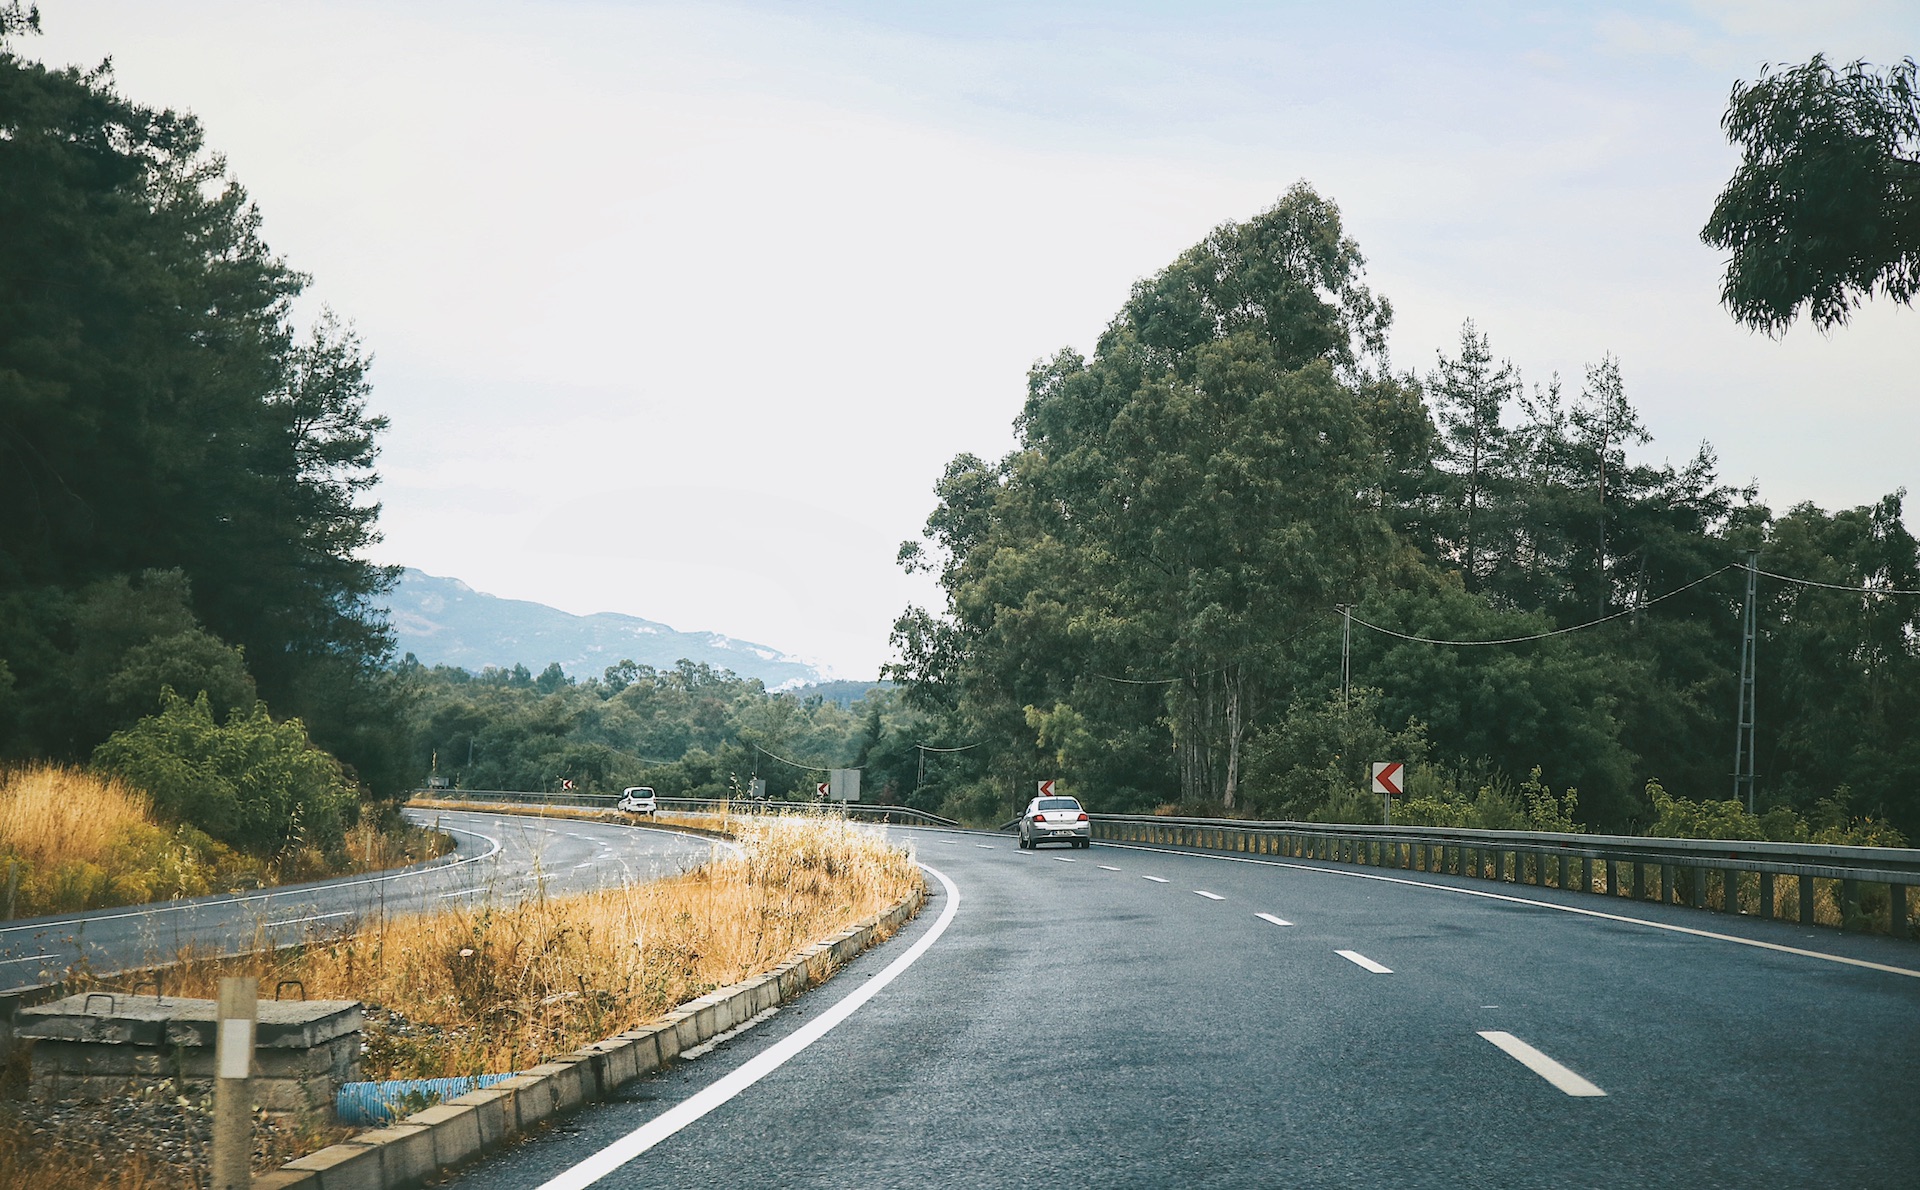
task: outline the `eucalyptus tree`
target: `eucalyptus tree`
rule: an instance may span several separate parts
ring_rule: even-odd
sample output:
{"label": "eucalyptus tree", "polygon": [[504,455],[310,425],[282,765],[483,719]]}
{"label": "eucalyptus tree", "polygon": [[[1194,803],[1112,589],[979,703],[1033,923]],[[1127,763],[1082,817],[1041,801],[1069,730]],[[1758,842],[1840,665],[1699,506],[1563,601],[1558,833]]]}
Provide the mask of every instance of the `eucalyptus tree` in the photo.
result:
{"label": "eucalyptus tree", "polygon": [[1920,292],[1920,90],[1911,56],[1881,72],[1860,61],[1836,68],[1818,53],[1806,63],[1735,84],[1722,125],[1730,141],[1742,146],[1743,160],[1717,200],[1701,238],[1729,253],[1721,297],[1736,319],[1770,334],[1783,334],[1803,309],[1823,331],[1844,322],[1864,298],[1876,293],[1906,305]]}
{"label": "eucalyptus tree", "polygon": [[1383,441],[1425,445],[1406,423],[1425,420],[1416,392],[1385,377],[1384,342],[1391,309],[1362,283],[1363,259],[1332,205],[1302,183],[1249,222],[1224,224],[1160,272],[1138,283],[1088,359],[1068,350],[1035,367],[1017,427],[1020,447],[994,467],[964,456],[949,467],[925,535],[935,556],[910,543],[902,557],[938,570],[948,603],[942,616],[911,608],[895,627],[903,677],[924,706],[947,705],[969,728],[995,738],[1003,779],[1048,763],[1124,798],[1163,797],[1170,777],[1186,800],[1238,800],[1244,743],[1275,689],[1293,643],[1328,624],[1328,612],[1396,548],[1381,493],[1390,458]]}

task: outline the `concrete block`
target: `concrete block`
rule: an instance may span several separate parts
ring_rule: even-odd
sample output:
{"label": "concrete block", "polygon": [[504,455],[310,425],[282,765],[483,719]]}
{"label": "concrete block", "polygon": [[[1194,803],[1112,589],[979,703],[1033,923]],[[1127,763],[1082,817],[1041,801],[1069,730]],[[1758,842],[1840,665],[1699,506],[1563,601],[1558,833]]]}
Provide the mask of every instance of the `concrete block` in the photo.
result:
{"label": "concrete block", "polygon": [[412,1114],[403,1123],[427,1128],[432,1132],[434,1160],[437,1166],[444,1168],[461,1164],[478,1155],[483,1147],[478,1110],[473,1106],[442,1103]]}
{"label": "concrete block", "polygon": [[543,1080],[552,1098],[550,1114],[556,1114],[578,1108],[585,1100],[585,1077],[591,1077],[583,1068],[584,1064],[570,1059],[562,1059],[529,1068],[524,1074]]}
{"label": "concrete block", "polygon": [[748,1022],[756,1013],[755,1004],[755,989],[752,983],[739,985],[728,999],[728,1012],[736,1026]]}
{"label": "concrete block", "polygon": [[433,1131],[425,1126],[402,1123],[360,1134],[353,1138],[353,1142],[375,1148],[379,1152],[381,1173],[386,1187],[396,1187],[416,1184],[437,1172]]}
{"label": "concrete block", "polygon": [[698,1045],[703,1039],[699,1034],[694,1012],[685,1010],[677,1010],[667,1018],[674,1021],[678,1042],[676,1053],[685,1051]]}
{"label": "concrete block", "polygon": [[499,1146],[518,1129],[515,1090],[496,1084],[495,1086],[466,1093],[438,1106],[472,1108],[482,1147],[489,1149]]}
{"label": "concrete block", "polygon": [[253,1190],[320,1190],[321,1185],[318,1174],[312,1171],[283,1168],[272,1172],[254,1175],[252,1182]]}
{"label": "concrete block", "polygon": [[602,1054],[602,1092],[621,1086],[637,1077],[639,1073],[637,1043],[630,1037],[620,1036],[597,1044],[595,1048]]}
{"label": "concrete block", "polygon": [[521,1132],[527,1131],[554,1115],[553,1091],[547,1079],[529,1073],[523,1073],[494,1084],[494,1090],[505,1090],[511,1093],[514,1107],[514,1131]]}
{"label": "concrete block", "polygon": [[669,1063],[676,1059],[683,1048],[680,1044],[679,1022],[674,1019],[674,1014],[669,1014],[667,1018],[654,1027],[655,1041],[658,1056],[662,1065]]}
{"label": "concrete block", "polygon": [[756,1016],[779,1003],[779,983],[774,977],[764,975],[749,984],[749,1014]]}
{"label": "concrete block", "polygon": [[319,1190],[387,1190],[383,1175],[379,1150],[363,1144],[350,1141],[329,1147],[287,1163],[285,1170],[311,1172],[318,1180]]}

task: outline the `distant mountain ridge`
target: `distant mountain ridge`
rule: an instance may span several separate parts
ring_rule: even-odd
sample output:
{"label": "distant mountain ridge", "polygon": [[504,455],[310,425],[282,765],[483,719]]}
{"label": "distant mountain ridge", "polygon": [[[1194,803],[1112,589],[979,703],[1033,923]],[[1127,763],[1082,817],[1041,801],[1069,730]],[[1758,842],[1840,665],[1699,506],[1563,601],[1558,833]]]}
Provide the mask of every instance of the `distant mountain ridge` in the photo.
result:
{"label": "distant mountain ridge", "polygon": [[502,598],[477,591],[461,581],[406,568],[387,604],[399,654],[411,653],[424,664],[457,666],[476,672],[490,665],[505,668],[521,663],[536,672],[555,661],[574,678],[595,677],[624,658],[662,669],[686,659],[761,680],[770,690],[829,681],[817,667],[769,647],[710,632],[679,632],[667,625],[628,615],[606,612],[580,616],[534,602]]}

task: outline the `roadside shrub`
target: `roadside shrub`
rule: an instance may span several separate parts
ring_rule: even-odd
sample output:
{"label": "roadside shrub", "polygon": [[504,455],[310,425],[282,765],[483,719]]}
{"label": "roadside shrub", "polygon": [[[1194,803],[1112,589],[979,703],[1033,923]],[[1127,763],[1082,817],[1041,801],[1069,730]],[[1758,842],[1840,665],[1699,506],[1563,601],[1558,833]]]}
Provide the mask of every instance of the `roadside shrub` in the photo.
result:
{"label": "roadside shrub", "polygon": [[159,712],[113,735],[93,752],[94,767],[117,775],[149,793],[163,816],[197,827],[227,845],[264,857],[313,846],[326,854],[339,854],[358,809],[357,793],[336,760],[312,744],[298,718],[275,723],[263,702],[230,712],[224,724],[218,723],[204,692],[190,701],[167,689]]}
{"label": "roadside shrub", "polygon": [[1803,842],[1838,845],[1906,847],[1906,837],[1889,823],[1873,816],[1855,817],[1851,812],[1851,790],[1843,784],[1832,795],[1816,803],[1809,819],[1782,805],[1754,815],[1736,800],[1696,801],[1672,796],[1655,780],[1647,782],[1647,796],[1658,815],[1647,833],[1656,837]]}

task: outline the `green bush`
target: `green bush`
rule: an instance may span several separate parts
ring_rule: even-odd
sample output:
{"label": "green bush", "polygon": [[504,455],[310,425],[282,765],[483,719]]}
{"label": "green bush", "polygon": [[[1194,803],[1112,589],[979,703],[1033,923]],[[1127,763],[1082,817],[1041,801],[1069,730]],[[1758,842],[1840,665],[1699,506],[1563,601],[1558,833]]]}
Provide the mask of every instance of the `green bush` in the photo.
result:
{"label": "green bush", "polygon": [[1648,781],[1647,795],[1658,816],[1647,833],[1659,837],[1817,843],[1837,845],[1905,847],[1905,836],[1882,818],[1852,816],[1850,788],[1844,785],[1815,804],[1810,821],[1788,807],[1778,806],[1759,814],[1751,813],[1736,800],[1694,801],[1669,795],[1657,780]]}
{"label": "green bush", "polygon": [[197,827],[223,843],[259,856],[273,855],[294,847],[315,847],[337,853],[357,813],[357,792],[335,759],[311,743],[299,719],[274,722],[263,703],[231,711],[224,724],[217,722],[205,692],[190,701],[167,689],[160,711],[113,735],[93,752],[94,766],[114,773],[151,795],[157,810],[172,820]]}

